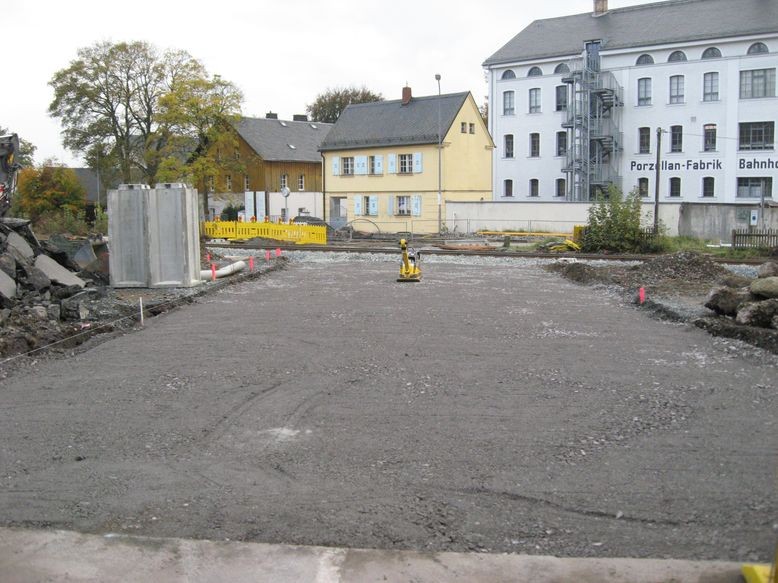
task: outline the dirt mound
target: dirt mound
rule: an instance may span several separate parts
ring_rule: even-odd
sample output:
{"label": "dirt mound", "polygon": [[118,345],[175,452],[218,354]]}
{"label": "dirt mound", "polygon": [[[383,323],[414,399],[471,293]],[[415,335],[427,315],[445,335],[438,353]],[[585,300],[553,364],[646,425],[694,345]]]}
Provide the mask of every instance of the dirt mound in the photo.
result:
{"label": "dirt mound", "polygon": [[575,262],[559,261],[546,267],[550,271],[559,273],[564,277],[574,282],[584,284],[609,283],[611,279],[607,269],[598,268],[584,263]]}
{"label": "dirt mound", "polygon": [[727,276],[730,272],[725,268],[714,262],[710,257],[694,252],[681,252],[657,257],[632,268],[631,272],[640,277],[647,284],[672,280],[680,280],[688,282],[695,281],[708,283]]}

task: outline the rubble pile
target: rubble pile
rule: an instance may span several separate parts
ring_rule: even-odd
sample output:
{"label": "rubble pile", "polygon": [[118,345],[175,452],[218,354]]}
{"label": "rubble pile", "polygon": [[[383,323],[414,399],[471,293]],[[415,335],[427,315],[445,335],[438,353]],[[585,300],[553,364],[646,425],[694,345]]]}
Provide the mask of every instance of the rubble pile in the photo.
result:
{"label": "rubble pile", "polygon": [[5,218],[0,224],[0,330],[0,358],[22,353],[68,338],[74,337],[97,321],[121,315],[122,310],[112,302],[106,300],[105,278],[102,274],[83,269],[71,260],[65,251],[39,242],[29,227],[29,221]]}
{"label": "rubble pile", "polygon": [[768,262],[760,266],[757,279],[744,286],[720,286],[712,289],[706,299],[705,306],[712,310],[718,315],[733,318],[736,323],[747,326],[778,329],[778,263]]}

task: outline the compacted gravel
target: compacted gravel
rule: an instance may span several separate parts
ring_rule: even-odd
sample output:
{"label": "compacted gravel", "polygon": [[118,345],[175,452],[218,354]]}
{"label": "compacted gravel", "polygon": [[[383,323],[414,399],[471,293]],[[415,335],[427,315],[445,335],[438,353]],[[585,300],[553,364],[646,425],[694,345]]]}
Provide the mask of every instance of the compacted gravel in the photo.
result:
{"label": "compacted gravel", "polygon": [[527,261],[426,261],[421,284],[398,284],[396,258],[349,261],[322,258],[290,261],[289,268],[197,298],[194,304],[147,321],[145,329],[108,340],[78,354],[14,369],[0,384],[0,524],[153,535],[378,548],[767,561],[774,549],[776,421],[777,357],[740,343],[715,338],[692,326],[660,321],[602,287],[582,287]]}

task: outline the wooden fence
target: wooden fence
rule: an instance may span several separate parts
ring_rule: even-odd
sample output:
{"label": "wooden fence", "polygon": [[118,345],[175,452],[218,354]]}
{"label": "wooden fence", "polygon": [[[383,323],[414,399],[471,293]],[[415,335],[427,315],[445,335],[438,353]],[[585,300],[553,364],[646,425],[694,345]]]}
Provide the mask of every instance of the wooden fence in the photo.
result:
{"label": "wooden fence", "polygon": [[732,230],[732,248],[771,248],[778,247],[778,229],[742,229],[740,230]]}

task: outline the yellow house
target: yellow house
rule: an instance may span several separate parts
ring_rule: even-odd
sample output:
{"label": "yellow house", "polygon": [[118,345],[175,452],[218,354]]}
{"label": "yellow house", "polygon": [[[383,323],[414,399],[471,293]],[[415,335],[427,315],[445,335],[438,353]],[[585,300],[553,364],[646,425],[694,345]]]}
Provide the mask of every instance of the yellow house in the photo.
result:
{"label": "yellow house", "polygon": [[437,233],[445,229],[445,202],[491,200],[491,158],[494,145],[472,95],[468,92],[413,98],[409,87],[404,87],[402,100],[348,105],[319,148],[323,158],[325,211],[325,220],[337,228],[349,223],[358,231],[393,233],[404,231],[415,233]]}

